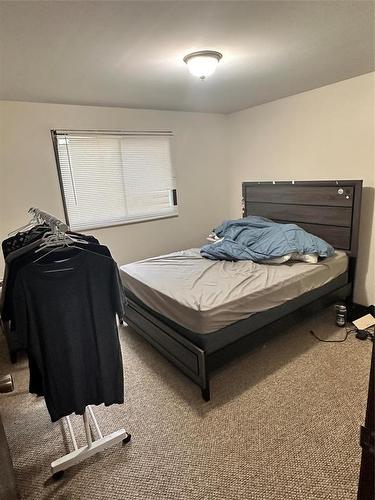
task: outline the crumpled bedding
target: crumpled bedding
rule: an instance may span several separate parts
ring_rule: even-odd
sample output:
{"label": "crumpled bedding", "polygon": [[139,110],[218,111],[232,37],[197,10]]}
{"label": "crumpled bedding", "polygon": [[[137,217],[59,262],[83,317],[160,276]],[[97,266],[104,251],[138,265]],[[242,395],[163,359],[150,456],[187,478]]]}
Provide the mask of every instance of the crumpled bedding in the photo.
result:
{"label": "crumpled bedding", "polygon": [[228,220],[213,230],[219,239],[217,242],[205,245],[201,249],[201,255],[206,258],[214,260],[226,260],[231,261],[248,260],[259,262],[292,253],[307,254],[316,254],[320,257],[329,257],[335,254],[333,247],[320,238],[307,232],[295,224],[280,224],[259,216],[250,216],[235,220]]}

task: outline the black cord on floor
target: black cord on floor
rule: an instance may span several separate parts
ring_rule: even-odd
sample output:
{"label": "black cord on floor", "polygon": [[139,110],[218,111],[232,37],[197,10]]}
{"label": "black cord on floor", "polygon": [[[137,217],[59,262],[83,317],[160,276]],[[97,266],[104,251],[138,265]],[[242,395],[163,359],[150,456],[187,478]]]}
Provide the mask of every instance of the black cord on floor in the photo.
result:
{"label": "black cord on floor", "polygon": [[[346,324],[345,327],[346,333],[343,339],[335,340],[328,340],[322,339],[317,336],[313,330],[310,330],[310,334],[316,339],[321,342],[332,343],[339,343],[344,342],[348,339],[349,334],[358,332],[357,328],[352,329],[348,329]],[[367,338],[371,340],[373,342],[375,342],[375,325],[374,327],[370,327],[362,331],[368,332],[367,333]],[[374,328],[374,332],[370,332],[370,328]]]}
{"label": "black cord on floor", "polygon": [[319,338],[314,332],[313,330],[310,330],[310,334],[316,339],[321,342],[332,343],[338,343],[345,342],[347,339],[350,333],[353,333],[357,331],[357,329],[352,329],[350,330],[345,326],[346,333],[343,339],[335,340],[327,340]]}

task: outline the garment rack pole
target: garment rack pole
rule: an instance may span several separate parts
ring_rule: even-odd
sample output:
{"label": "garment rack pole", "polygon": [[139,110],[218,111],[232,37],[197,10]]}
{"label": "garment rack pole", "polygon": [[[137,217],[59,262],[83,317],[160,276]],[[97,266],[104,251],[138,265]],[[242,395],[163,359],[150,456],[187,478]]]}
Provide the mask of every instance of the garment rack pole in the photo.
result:
{"label": "garment rack pole", "polygon": [[[92,408],[89,404],[85,409],[83,416],[83,421],[87,444],[79,448],[77,442],[71,421],[70,416],[66,416],[65,418],[74,449],[69,453],[52,462],[51,467],[52,474],[55,480],[61,478],[65,470],[81,462],[87,458],[94,455],[115,444],[121,442],[125,444],[130,441],[131,435],[123,429],[115,431],[108,435],[103,436]],[[70,229],[65,223],[48,213],[33,207],[28,210],[39,222],[44,222],[48,224],[53,232],[56,230],[64,235]],[[97,439],[93,439],[91,432],[90,421],[90,417],[98,437]]]}
{"label": "garment rack pole", "polygon": [[73,445],[74,449],[77,450],[78,448],[78,447],[76,439],[71,422],[70,417],[71,416],[66,416],[66,420]]}
{"label": "garment rack pole", "polygon": [[86,409],[83,415],[83,419],[86,437],[87,442],[87,446],[90,448],[92,446],[92,442],[91,431],[88,418],[87,412]]}
{"label": "garment rack pole", "polygon": [[97,421],[94,413],[90,405],[87,407],[90,413],[90,415],[92,419],[93,423],[97,433],[99,436],[99,438],[103,438],[103,435],[101,431]]}

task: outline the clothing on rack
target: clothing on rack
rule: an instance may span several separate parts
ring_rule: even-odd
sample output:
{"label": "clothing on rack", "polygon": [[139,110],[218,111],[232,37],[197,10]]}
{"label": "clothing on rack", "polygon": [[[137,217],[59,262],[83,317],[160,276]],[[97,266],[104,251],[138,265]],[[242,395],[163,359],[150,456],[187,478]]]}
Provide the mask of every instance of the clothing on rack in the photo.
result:
{"label": "clothing on rack", "polygon": [[[40,240],[45,234],[51,231],[51,227],[47,223],[43,223],[32,227],[26,231],[22,231],[18,232],[14,235],[9,237],[2,242],[2,249],[5,260],[9,254],[30,244]],[[71,231],[67,231],[67,235],[77,236],[88,241],[92,243],[100,243],[94,236],[89,235],[85,235]]]}
{"label": "clothing on rack", "polygon": [[[15,282],[19,271],[29,264],[33,262],[37,256],[34,252],[29,252],[15,260],[9,268],[10,272],[6,281],[6,287],[4,291],[3,298],[2,319],[11,322],[11,333],[12,337],[16,338],[18,347],[24,350],[28,350],[27,339],[22,333],[22,330],[17,327],[17,316],[14,305],[16,299],[14,296],[15,286]],[[43,389],[42,378],[37,365],[31,356],[29,359],[29,368],[30,374],[29,389],[30,393],[36,394],[40,396],[44,395]],[[98,244],[88,245],[76,244],[85,251],[89,250],[107,257],[111,257],[110,251],[107,247]],[[62,256],[66,259],[75,254],[76,250],[72,248],[60,249],[60,260]],[[44,263],[54,262],[57,254],[53,253],[42,258]]]}
{"label": "clothing on rack", "polygon": [[17,319],[17,331],[28,347],[28,354],[35,366],[41,379],[41,387],[52,421],[75,412],[82,415],[88,404],[104,404],[123,403],[123,377],[121,351],[117,332],[116,315],[123,317],[123,302],[117,266],[112,259],[80,250],[76,255],[60,262],[47,264],[31,263],[19,271],[15,286],[15,311]]}
{"label": "clothing on rack", "polygon": [[[52,422],[72,413],[83,414],[87,405],[94,404],[103,404],[123,403],[124,397],[122,359],[115,314],[122,318],[125,299],[117,266],[107,247],[100,245],[96,238],[68,231],[62,235],[57,228],[62,226],[61,220],[53,229],[54,217],[48,215],[48,225],[39,224],[27,231],[27,235],[16,235],[2,243],[3,252],[6,257],[6,269],[2,299],[1,315],[3,320],[10,320],[13,331],[27,351],[29,359],[30,381],[29,391],[44,396]],[[51,237],[46,235],[53,228]]]}
{"label": "clothing on rack", "polygon": [[47,232],[50,231],[50,227],[46,224],[42,224],[34,227],[27,231],[19,232],[16,235],[9,237],[2,242],[2,248],[4,259],[12,252],[38,240]]}
{"label": "clothing on rack", "polygon": [[[3,290],[0,305],[1,316],[4,321],[12,321],[12,330],[16,330],[16,318],[14,312],[14,301],[13,296],[14,284],[19,270],[36,258],[35,250],[39,247],[41,239],[33,242],[10,253],[5,260],[6,264],[3,283]],[[90,236],[80,235],[80,237],[88,242],[88,244],[84,245],[80,243],[75,244],[84,250],[88,250],[106,256],[111,257],[110,251],[106,246],[100,245],[96,239]],[[54,255],[46,256],[44,262],[53,261]]]}

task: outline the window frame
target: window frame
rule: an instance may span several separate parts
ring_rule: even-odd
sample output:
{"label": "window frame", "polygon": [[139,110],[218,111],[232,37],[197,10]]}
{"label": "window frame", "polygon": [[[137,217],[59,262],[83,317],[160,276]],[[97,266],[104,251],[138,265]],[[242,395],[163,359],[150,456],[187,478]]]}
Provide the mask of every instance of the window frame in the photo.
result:
{"label": "window frame", "polygon": [[[132,131],[110,130],[85,130],[63,129],[50,129],[51,135],[59,183],[63,206],[65,221],[68,227],[70,227],[69,213],[64,188],[58,146],[58,137],[64,134],[74,133],[91,134],[125,135],[144,136],[164,136],[173,137],[173,132],[169,131]],[[172,191],[173,205],[176,209],[176,213],[152,216],[136,219],[124,220],[103,225],[99,222],[94,225],[88,225],[81,229],[72,229],[78,231],[87,231],[140,223],[158,220],[174,218],[179,216],[177,197],[177,190],[175,187]]]}

